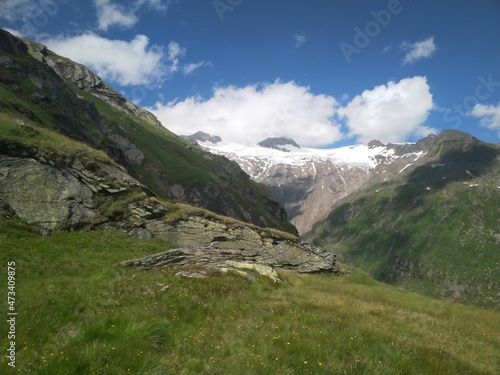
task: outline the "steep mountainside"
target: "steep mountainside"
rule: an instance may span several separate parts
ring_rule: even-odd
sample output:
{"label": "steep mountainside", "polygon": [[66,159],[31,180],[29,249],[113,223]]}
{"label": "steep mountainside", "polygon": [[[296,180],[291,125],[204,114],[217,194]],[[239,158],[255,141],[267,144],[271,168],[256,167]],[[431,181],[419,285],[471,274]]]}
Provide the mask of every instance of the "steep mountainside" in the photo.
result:
{"label": "steep mountainside", "polygon": [[380,280],[425,294],[499,308],[500,304],[500,145],[485,144],[467,134],[456,131],[443,131],[431,144],[424,163],[406,168],[402,173],[385,180],[381,176],[371,184],[338,202],[326,220],[316,226],[310,238],[317,244],[337,253],[344,262],[363,268]]}
{"label": "steep mountainside", "polygon": [[83,66],[55,54],[39,44],[15,37],[0,29],[0,114],[3,126],[8,121],[53,130],[103,151],[118,163],[126,167],[128,173],[160,197],[187,203],[258,225],[272,227],[295,232],[295,228],[286,221],[286,213],[282,206],[272,199],[271,193],[261,185],[251,181],[238,165],[218,156],[206,152],[173,134],[163,127],[153,115],[128,102],[123,96],[104,84],[102,80]]}

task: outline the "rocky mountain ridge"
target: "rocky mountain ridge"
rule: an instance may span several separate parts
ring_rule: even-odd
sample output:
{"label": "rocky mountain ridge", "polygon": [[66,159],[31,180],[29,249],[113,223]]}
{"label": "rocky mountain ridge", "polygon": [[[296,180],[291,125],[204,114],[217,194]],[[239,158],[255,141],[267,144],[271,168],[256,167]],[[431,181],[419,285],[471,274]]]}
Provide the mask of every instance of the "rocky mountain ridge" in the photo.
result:
{"label": "rocky mountain ridge", "polygon": [[258,143],[258,146],[271,148],[286,152],[290,152],[288,148],[292,147],[292,149],[295,148],[300,148],[300,147],[293,139],[285,137],[270,137]]}

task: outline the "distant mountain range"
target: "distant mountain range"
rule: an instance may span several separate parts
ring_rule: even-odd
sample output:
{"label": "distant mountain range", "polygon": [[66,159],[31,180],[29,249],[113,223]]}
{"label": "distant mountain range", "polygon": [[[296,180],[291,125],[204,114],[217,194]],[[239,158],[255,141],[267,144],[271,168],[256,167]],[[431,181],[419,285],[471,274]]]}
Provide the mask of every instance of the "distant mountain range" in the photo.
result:
{"label": "distant mountain range", "polygon": [[328,149],[320,149],[300,147],[293,139],[283,137],[269,138],[254,146],[249,146],[226,143],[218,137],[199,132],[188,137],[192,141],[196,141],[202,148],[215,154],[222,155],[238,163],[243,170],[250,175],[253,180],[263,183],[273,192],[274,196],[287,210],[289,220],[294,224],[302,235],[309,233],[315,223],[325,218],[338,200],[354,192],[378,174],[382,174],[386,177],[403,171],[423,158],[430,148],[435,136],[430,136],[416,143],[394,144],[384,144],[375,140],[366,145],[359,145]]}

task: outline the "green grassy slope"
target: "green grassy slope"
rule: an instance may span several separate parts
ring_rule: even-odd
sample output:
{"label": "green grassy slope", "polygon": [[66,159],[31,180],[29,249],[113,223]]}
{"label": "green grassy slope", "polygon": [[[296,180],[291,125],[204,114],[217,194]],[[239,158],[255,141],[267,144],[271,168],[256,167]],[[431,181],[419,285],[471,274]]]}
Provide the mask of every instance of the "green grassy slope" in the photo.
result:
{"label": "green grassy slope", "polygon": [[325,221],[317,226],[312,237],[316,243],[339,254],[343,260],[362,268],[378,279],[424,294],[448,298],[490,307],[500,306],[500,197],[500,152],[497,146],[478,143],[467,150],[440,149],[440,158],[415,168],[407,174],[396,179],[378,183],[354,194],[340,202]]}
{"label": "green grassy slope", "polygon": [[[0,221],[0,276],[7,281],[7,262],[14,259],[16,266],[17,352],[15,369],[8,368],[5,355],[0,358],[0,367],[5,374],[183,374],[419,374],[497,374],[499,370],[500,314],[494,311],[440,301],[402,291],[379,283],[358,270],[338,277],[323,275],[303,275],[280,272],[284,282],[277,285],[260,276],[254,284],[242,277],[232,274],[199,280],[177,279],[173,270],[140,271],[119,266],[120,261],[168,249],[170,245],[159,240],[147,241],[134,240],[119,232],[58,232],[42,237],[17,220]],[[1,324],[0,345],[7,348],[6,324]],[[6,295],[6,282],[1,282],[0,295]],[[5,316],[7,306],[4,300],[1,305],[1,314]]]}

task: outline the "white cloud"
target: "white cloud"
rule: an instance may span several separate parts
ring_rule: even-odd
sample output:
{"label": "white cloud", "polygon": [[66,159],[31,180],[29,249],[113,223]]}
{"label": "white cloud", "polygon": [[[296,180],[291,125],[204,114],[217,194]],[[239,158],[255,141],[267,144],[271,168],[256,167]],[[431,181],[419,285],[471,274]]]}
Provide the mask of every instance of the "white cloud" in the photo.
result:
{"label": "white cloud", "polygon": [[413,43],[405,42],[401,43],[401,48],[407,52],[403,60],[403,65],[410,64],[418,60],[432,56],[436,52],[437,48],[434,42],[434,37],[430,37],[424,40]]}
{"label": "white cloud", "polygon": [[190,63],[184,66],[183,67],[183,73],[184,75],[188,75],[190,74],[201,67],[208,64],[206,62],[202,61],[203,62],[195,63]]}
{"label": "white cloud", "polygon": [[181,47],[177,42],[170,42],[168,46],[168,60],[171,64],[170,69],[171,73],[179,71],[180,59],[184,57],[186,52],[186,49]]}
{"label": "white cloud", "polygon": [[500,101],[496,106],[490,105],[476,104],[470,113],[472,116],[480,118],[480,121],[482,125],[487,127],[498,132],[500,138]]}
{"label": "white cloud", "polygon": [[138,18],[135,13],[132,9],[126,8],[122,5],[113,3],[109,0],[93,0],[96,7],[96,12],[98,19],[98,26],[100,30],[107,30],[109,26],[117,25],[126,28],[128,28],[134,25],[138,22]]}
{"label": "white cloud", "polygon": [[377,86],[371,90],[365,90],[362,94],[355,97],[344,107],[338,110],[338,114],[345,120],[351,136],[357,136],[359,142],[366,143],[373,139],[378,139],[383,142],[397,142],[406,141],[411,135],[421,137],[437,131],[423,125],[433,105],[432,97],[426,77],[417,76],[412,78],[406,78],[396,83],[391,81],[386,85]]}
{"label": "white cloud", "polygon": [[103,79],[115,82],[123,86],[128,85],[159,85],[178,69],[179,59],[186,51],[175,42],[169,44],[168,51],[158,45],[150,45],[148,37],[144,35],[137,35],[130,41],[106,39],[92,32],[87,32],[81,35],[70,37],[57,37],[41,41],[50,49],[59,54],[70,58],[87,66]]}
{"label": "white cloud", "polygon": [[301,34],[295,33],[297,34],[294,34],[295,43],[296,47],[299,47],[307,41],[307,36],[303,33],[299,33]]}
{"label": "white cloud", "polygon": [[276,136],[286,136],[294,139],[303,146],[322,146],[334,143],[342,137],[338,124],[332,120],[337,104],[336,100],[332,97],[324,95],[315,95],[310,92],[308,87],[300,86],[293,82],[284,83],[277,81],[271,84],[253,85],[240,88],[232,86],[214,88],[212,97],[206,100],[198,97],[191,97],[179,102],[173,102],[165,104],[158,103],[150,110],[158,117],[165,127],[177,134],[192,134],[199,130],[212,134],[221,136],[224,141],[245,144],[255,144],[269,137]]}
{"label": "white cloud", "polygon": [[111,26],[117,26],[125,28],[130,28],[138,22],[139,18],[138,13],[145,7],[151,11],[163,12],[167,10],[168,7],[163,0],[135,0],[132,4],[128,3],[126,6],[117,2],[110,0],[94,0],[94,4],[96,9],[98,28],[105,31]]}

